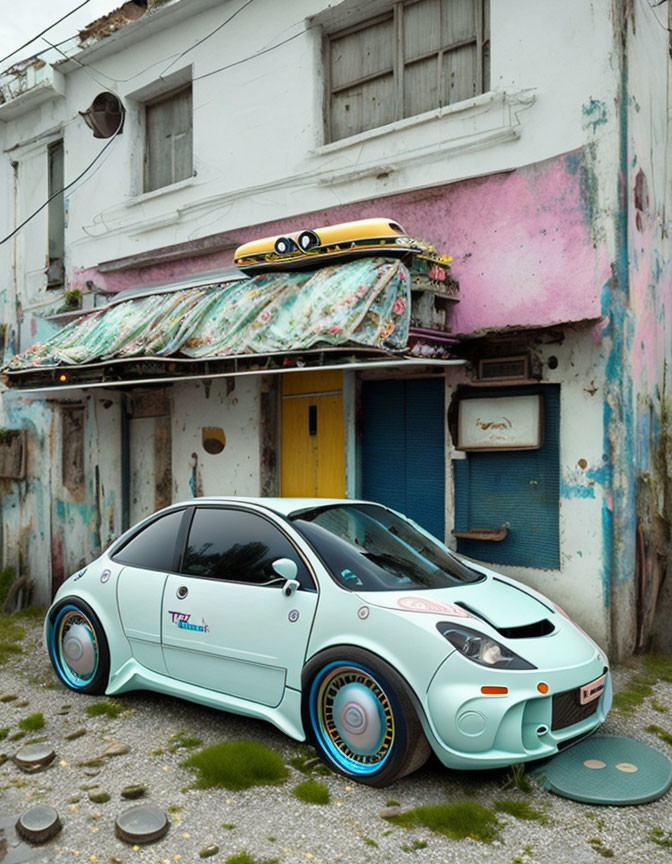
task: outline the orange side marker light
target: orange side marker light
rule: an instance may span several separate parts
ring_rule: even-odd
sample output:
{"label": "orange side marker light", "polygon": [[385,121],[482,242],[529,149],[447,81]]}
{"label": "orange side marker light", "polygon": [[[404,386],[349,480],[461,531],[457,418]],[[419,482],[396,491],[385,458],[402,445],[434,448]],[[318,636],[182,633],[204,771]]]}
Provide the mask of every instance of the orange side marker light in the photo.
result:
{"label": "orange side marker light", "polygon": [[504,695],[508,694],[508,688],[503,686],[481,686],[481,693],[484,695]]}
{"label": "orange side marker light", "polygon": [[542,694],[546,695],[549,691],[549,686],[548,684],[544,682],[540,682],[537,686],[537,690]]}

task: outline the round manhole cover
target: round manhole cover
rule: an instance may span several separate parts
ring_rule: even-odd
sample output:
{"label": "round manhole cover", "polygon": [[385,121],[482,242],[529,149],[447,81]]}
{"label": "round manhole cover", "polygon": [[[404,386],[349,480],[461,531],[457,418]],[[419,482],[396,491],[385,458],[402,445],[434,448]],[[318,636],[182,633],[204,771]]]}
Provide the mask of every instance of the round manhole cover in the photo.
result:
{"label": "round manhole cover", "polygon": [[49,765],[55,757],[55,752],[51,744],[47,742],[24,746],[15,755],[14,759],[18,767],[27,772],[33,772],[41,769]]}
{"label": "round manhole cover", "polygon": [[567,749],[530,773],[547,789],[561,796],[581,802],[610,805],[624,805],[647,803],[660,797],[672,786],[672,763],[663,753],[639,741],[624,737],[595,735]]}
{"label": "round manhole cover", "polygon": [[20,836],[34,843],[43,843],[55,836],[63,827],[56,809],[48,806],[35,806],[22,813],[16,824],[16,830]]}
{"label": "round manhole cover", "polygon": [[138,844],[149,843],[159,839],[167,833],[170,824],[163,810],[154,805],[139,805],[126,810],[118,816],[115,825],[116,835],[127,843]]}

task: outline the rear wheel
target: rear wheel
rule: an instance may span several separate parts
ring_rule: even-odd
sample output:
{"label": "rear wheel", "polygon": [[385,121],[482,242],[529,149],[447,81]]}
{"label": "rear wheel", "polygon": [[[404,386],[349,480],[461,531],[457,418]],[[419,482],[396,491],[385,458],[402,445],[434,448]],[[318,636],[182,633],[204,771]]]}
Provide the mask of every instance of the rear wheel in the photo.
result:
{"label": "rear wheel", "polygon": [[429,755],[430,749],[411,699],[408,685],[393,668],[376,657],[360,649],[330,649],[308,662],[305,671],[304,725],[317,749],[331,767],[359,782],[375,786],[386,785],[420,767]]}
{"label": "rear wheel", "polygon": [[83,693],[98,694],[104,692],[109,678],[109,651],[105,634],[99,620],[91,608],[85,602],[78,599],[64,600],[52,612],[48,635],[48,648],[51,661],[58,676],[69,688]]}

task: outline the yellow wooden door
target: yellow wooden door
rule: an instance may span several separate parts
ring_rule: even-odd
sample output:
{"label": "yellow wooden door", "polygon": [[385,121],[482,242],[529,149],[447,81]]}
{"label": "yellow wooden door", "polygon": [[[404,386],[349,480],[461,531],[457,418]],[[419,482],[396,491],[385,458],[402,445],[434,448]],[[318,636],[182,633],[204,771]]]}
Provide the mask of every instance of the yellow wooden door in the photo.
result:
{"label": "yellow wooden door", "polygon": [[342,372],[335,371],[290,373],[283,376],[282,389],[281,434],[281,494],[288,497],[345,497],[345,443],[342,394]]}

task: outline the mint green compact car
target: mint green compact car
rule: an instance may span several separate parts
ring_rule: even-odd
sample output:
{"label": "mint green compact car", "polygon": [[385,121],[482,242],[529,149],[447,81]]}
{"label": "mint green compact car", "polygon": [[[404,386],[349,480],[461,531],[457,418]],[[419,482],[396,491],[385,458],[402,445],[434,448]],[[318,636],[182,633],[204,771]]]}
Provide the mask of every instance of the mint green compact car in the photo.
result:
{"label": "mint green compact car", "polygon": [[100,557],[64,582],[46,616],[46,642],[56,673],[67,686],[79,692],[117,694],[141,687],[271,722],[294,739],[311,740],[329,766],[361,783],[381,786],[420,767],[432,750],[446,767],[460,769],[492,768],[548,756],[602,724],[611,704],[611,685],[605,653],[553,603],[525,586],[461,558],[406,517],[377,504],[345,500],[208,498],[172,505],[131,528]]}

